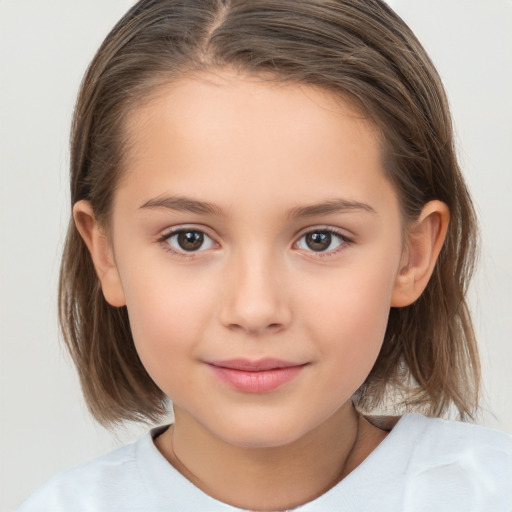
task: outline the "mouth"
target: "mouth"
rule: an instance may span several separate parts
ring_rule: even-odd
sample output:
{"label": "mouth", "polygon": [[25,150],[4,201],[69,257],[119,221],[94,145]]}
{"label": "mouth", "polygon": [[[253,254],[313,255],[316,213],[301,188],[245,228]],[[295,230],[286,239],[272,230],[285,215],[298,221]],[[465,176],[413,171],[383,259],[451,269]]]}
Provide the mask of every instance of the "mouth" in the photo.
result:
{"label": "mouth", "polygon": [[249,393],[269,393],[281,387],[297,377],[310,363],[302,363],[290,362],[276,359],[266,358],[261,360],[238,359],[219,361],[210,361],[206,363],[212,371],[214,375],[222,381],[238,391]]}

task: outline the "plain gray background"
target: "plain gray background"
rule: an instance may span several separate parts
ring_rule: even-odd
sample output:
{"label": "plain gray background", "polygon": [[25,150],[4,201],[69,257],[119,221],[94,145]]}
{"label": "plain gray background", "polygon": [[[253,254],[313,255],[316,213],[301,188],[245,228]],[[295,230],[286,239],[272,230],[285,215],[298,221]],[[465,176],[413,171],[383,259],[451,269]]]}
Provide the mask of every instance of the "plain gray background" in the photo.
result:
{"label": "plain gray background", "polygon": [[[56,319],[56,284],[60,253],[69,214],[67,187],[68,135],[72,109],[81,77],[99,44],[118,18],[131,6],[133,0],[0,0],[0,204],[1,208],[0,315],[1,326],[0,381],[0,512],[11,511],[29,491],[60,470],[69,467],[138,437],[144,429],[135,426],[113,436],[95,424],[86,411],[71,363],[60,348]],[[461,162],[476,203],[481,222],[483,246],[480,269],[471,292],[471,303],[481,346],[484,369],[485,394],[480,424],[512,431],[511,391],[512,387],[512,165],[512,0],[391,0],[390,4],[409,23],[429,52],[444,79],[454,115]]]}

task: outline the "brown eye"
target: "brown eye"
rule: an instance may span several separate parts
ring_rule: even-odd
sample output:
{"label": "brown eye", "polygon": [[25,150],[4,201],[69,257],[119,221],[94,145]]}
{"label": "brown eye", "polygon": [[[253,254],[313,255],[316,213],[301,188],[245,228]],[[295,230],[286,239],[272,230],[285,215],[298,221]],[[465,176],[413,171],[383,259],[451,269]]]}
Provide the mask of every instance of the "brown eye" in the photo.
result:
{"label": "brown eye", "polygon": [[306,244],[311,250],[316,251],[323,251],[329,248],[331,241],[332,237],[330,233],[310,233],[306,235],[305,240]]}
{"label": "brown eye", "polygon": [[331,252],[335,250],[346,242],[346,239],[339,233],[329,230],[318,230],[316,231],[310,231],[302,236],[297,243],[297,247],[302,250],[317,252]]}
{"label": "brown eye", "polygon": [[212,239],[207,235],[201,231],[195,230],[182,230],[184,229],[173,232],[170,236],[166,237],[166,241],[173,250],[177,252],[196,252],[212,248],[215,245]]}
{"label": "brown eye", "polygon": [[179,245],[183,250],[190,251],[194,251],[200,249],[203,243],[204,239],[204,235],[201,233],[193,231],[185,231],[177,234],[177,241]]}

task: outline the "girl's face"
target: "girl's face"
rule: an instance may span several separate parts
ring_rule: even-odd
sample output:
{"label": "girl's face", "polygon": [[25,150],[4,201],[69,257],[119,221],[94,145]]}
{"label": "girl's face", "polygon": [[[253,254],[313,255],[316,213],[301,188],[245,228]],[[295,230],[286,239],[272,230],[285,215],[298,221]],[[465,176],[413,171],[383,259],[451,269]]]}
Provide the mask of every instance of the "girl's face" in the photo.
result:
{"label": "girl's face", "polygon": [[383,173],[378,133],[351,105],[314,87],[265,83],[258,79],[221,72],[180,80],[129,117],[128,132],[132,145],[126,157],[126,171],[115,194],[112,224],[113,253],[119,280],[118,298],[127,305],[136,348],[150,376],[173,401],[178,419],[180,414],[222,440],[238,446],[275,447],[297,440],[332,417],[366,379],[380,351],[402,258],[402,225],[397,195]]}

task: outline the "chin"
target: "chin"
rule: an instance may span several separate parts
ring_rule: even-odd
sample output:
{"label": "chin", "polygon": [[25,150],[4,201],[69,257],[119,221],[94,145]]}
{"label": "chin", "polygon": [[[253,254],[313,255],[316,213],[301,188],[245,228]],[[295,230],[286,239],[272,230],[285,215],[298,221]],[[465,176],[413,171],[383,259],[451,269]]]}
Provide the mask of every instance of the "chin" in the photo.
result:
{"label": "chin", "polygon": [[231,421],[227,424],[223,425],[216,434],[220,438],[226,443],[240,448],[259,449],[284,447],[297,441],[307,434],[309,430],[298,418],[287,420],[281,417],[266,419],[261,417],[253,421],[248,421],[248,417],[243,421]]}

